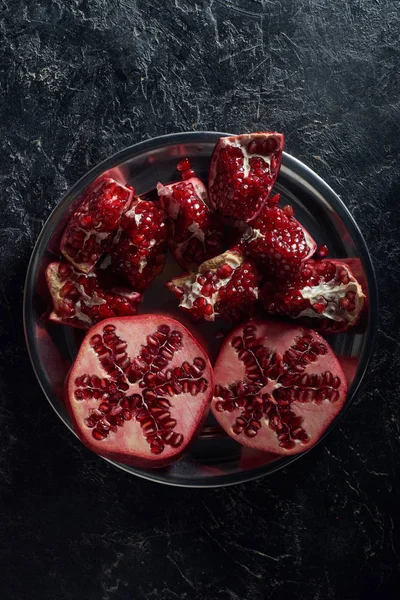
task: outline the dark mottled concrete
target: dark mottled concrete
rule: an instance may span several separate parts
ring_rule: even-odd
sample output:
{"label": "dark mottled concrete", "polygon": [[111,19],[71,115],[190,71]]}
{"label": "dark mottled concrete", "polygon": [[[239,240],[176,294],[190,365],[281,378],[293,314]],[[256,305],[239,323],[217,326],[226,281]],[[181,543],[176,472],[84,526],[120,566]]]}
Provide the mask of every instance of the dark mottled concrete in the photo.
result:
{"label": "dark mottled concrete", "polygon": [[[399,341],[400,259],[399,228],[400,6],[392,0],[279,0],[152,0],[0,0],[0,176],[1,180],[0,265],[0,476],[0,597],[4,600],[139,600],[216,600],[397,598],[399,580],[400,374]],[[166,488],[127,476],[87,452],[54,415],[35,380],[25,349],[21,317],[22,289],[29,256],[41,226],[64,191],[91,166],[115,151],[144,138],[181,130],[248,130],[265,128],[284,130],[287,135],[287,150],[311,166],[337,190],[356,218],[371,249],[379,278],[381,302],[378,344],[366,385],[339,428],[320,446],[286,470],[256,482],[225,489],[202,491]]]}

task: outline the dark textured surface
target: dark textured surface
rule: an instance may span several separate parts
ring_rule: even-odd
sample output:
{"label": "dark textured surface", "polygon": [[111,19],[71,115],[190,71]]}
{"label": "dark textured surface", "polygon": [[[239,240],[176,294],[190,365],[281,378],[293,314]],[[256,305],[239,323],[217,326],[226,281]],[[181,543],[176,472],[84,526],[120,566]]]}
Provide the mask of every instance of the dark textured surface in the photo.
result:
{"label": "dark textured surface", "polygon": [[[399,138],[400,101],[399,60],[400,7],[394,0],[352,0],[345,3],[328,0],[267,1],[111,0],[1,0],[0,5],[1,258],[0,465],[0,597],[4,600],[35,599],[257,600],[266,598],[343,599],[399,597],[400,418],[399,299],[400,258],[398,197],[400,185]],[[88,453],[58,420],[40,391],[26,354],[21,319],[22,290],[27,263],[39,229],[63,192],[93,165],[116,150],[147,137],[182,130],[249,130],[265,128],[283,130],[287,136],[287,150],[314,168],[341,195],[361,227],[372,252],[380,283],[381,304],[378,343],[366,385],[339,428],[319,447],[285,471],[256,482],[225,489],[200,491],[163,487],[130,477]]]}

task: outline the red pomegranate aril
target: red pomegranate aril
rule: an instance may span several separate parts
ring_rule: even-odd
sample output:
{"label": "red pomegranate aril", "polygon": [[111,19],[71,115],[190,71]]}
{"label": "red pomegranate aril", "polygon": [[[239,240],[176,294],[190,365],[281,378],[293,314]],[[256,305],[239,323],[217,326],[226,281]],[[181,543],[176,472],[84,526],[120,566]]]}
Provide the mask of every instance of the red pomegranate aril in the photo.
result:
{"label": "red pomegranate aril", "polygon": [[262,290],[262,299],[266,310],[270,315],[299,319],[306,325],[311,325],[315,329],[325,334],[342,332],[356,324],[364,305],[365,297],[360,284],[354,276],[348,265],[339,260],[323,259],[319,260],[309,260],[302,264],[298,273],[285,281],[271,280],[265,284]]}
{"label": "red pomegranate aril", "polygon": [[[213,373],[207,355],[186,328],[171,318],[159,315],[145,315],[138,317],[126,317],[109,319],[93,327],[83,341],[67,382],[67,406],[72,418],[75,430],[83,443],[96,453],[122,463],[145,467],[161,467],[178,460],[200,428],[206,415],[213,391]],[[169,348],[168,358],[164,359],[161,355],[165,348]],[[136,373],[135,378],[130,377],[133,367]],[[167,372],[170,383],[166,386]],[[164,366],[160,369],[160,357]]]}
{"label": "red pomegranate aril", "polygon": [[[331,348],[315,331],[290,324],[268,321],[254,320],[231,331],[225,339],[215,365],[215,388],[212,409],[215,417],[228,434],[242,444],[257,449],[282,455],[296,454],[309,448],[316,443],[343,406],[346,397],[347,387],[343,372]],[[252,376],[257,370],[259,375],[256,381]],[[262,363],[258,362],[261,353],[263,357]]]}
{"label": "red pomegranate aril", "polygon": [[85,273],[90,272],[104,253],[108,251],[119,226],[122,216],[130,207],[133,197],[132,189],[118,183],[112,179],[103,179],[94,183],[86,190],[78,207],[72,215],[67,225],[61,241],[60,250],[67,260],[73,264],[76,269]]}
{"label": "red pomegranate aril", "polygon": [[191,169],[189,169],[187,170],[182,172],[182,179],[184,180],[188,180],[191,178],[195,177],[196,174],[194,173],[196,172]]}
{"label": "red pomegranate aril", "polygon": [[222,138],[216,144],[211,161],[209,178],[210,203],[224,215],[241,219],[247,222],[254,218],[259,212],[267,200],[278,174],[282,157],[284,138],[282,134],[273,132],[262,132]]}
{"label": "red pomegranate aril", "polygon": [[[220,253],[224,248],[223,224],[217,215],[212,213],[208,205],[208,195],[204,184],[198,179],[194,177],[193,171],[184,171],[183,175],[185,180],[165,186],[158,184],[157,189],[161,204],[167,214],[170,228],[169,247],[177,262],[185,269],[195,268],[204,261]],[[190,177],[185,176],[189,173]]]}
{"label": "red pomegranate aril", "polygon": [[187,158],[185,158],[180,161],[179,161],[177,166],[177,170],[181,172],[186,171],[191,169],[191,164],[189,159]]}
{"label": "red pomegranate aril", "polygon": [[294,216],[294,210],[292,206],[290,205],[285,205],[283,208],[283,210],[286,216],[289,217],[289,218]]}
{"label": "red pomegranate aril", "polygon": [[320,258],[324,258],[329,254],[329,250],[328,246],[324,245],[320,245],[317,249],[317,256]]}
{"label": "red pomegranate aril", "polygon": [[117,288],[105,289],[100,283],[97,270],[83,275],[70,265],[67,270],[62,263],[49,263],[46,272],[46,280],[53,304],[49,319],[54,322],[82,329],[89,329],[92,325],[105,318],[116,316],[136,315],[141,300],[141,295],[126,288]]}
{"label": "red pomegranate aril", "polygon": [[246,260],[240,252],[234,251],[228,251],[223,254],[201,264],[197,272],[188,273],[173,279],[166,284],[168,288],[179,300],[179,307],[196,319],[204,319],[211,322],[220,317],[235,322],[248,315],[253,311],[258,298],[258,284],[260,280],[260,276],[252,262]]}

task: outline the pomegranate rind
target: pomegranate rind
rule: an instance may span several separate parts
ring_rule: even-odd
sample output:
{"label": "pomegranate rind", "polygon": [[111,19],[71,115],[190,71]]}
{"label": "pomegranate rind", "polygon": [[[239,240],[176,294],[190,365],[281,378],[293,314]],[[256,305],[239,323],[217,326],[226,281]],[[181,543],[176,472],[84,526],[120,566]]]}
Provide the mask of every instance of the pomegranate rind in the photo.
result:
{"label": "pomegranate rind", "polygon": [[[344,261],[327,259],[315,260],[311,259],[302,263],[302,267],[297,276],[284,282],[272,281],[266,282],[261,291],[261,297],[267,313],[274,316],[295,319],[324,334],[342,333],[357,323],[363,311],[366,298],[361,285],[352,272],[348,263]],[[302,279],[304,270],[309,268],[313,273],[330,266],[334,275],[330,280],[321,276],[317,285],[309,285],[307,278]],[[355,307],[350,311],[341,307],[340,301],[349,294],[353,295],[351,301]],[[341,273],[346,275],[345,283],[341,283]],[[321,312],[321,304],[325,306]]]}
{"label": "pomegranate rind", "polygon": [[[179,299],[179,308],[196,319],[202,318],[212,322],[221,317],[232,322],[238,321],[243,318],[248,318],[254,309],[259,296],[258,285],[261,277],[252,261],[245,258],[240,251],[230,250],[222,254],[212,258],[200,265],[197,272],[190,272],[174,278],[166,283],[166,287]],[[217,278],[212,292],[205,294],[203,281],[208,275]],[[225,269],[231,270],[229,274],[219,274]]]}
{"label": "pomegranate rind", "polygon": [[[121,316],[136,315],[142,299],[141,294],[124,287],[117,287],[105,290],[100,284],[95,271],[85,274],[75,269],[69,263],[51,262],[46,269],[45,276],[52,303],[52,308],[47,318],[53,322],[74,327],[75,328],[87,330],[99,321],[105,318],[102,314],[100,307],[106,307],[109,316]],[[73,289],[74,297],[70,299],[62,294],[62,288],[66,283],[70,283]],[[87,280],[92,288],[90,296],[83,285],[79,283],[80,279]],[[60,276],[60,267],[67,268],[71,273],[65,278]],[[114,307],[109,306],[114,303]]]}
{"label": "pomegranate rind", "polygon": [[134,195],[133,188],[122,185],[110,178],[103,178],[93,184],[85,191],[81,203],[72,215],[68,222],[60,243],[60,250],[64,257],[80,271],[86,273],[90,272],[104,253],[109,250],[114,237],[119,227],[122,215],[129,209]]}
{"label": "pomegranate rind", "polygon": [[[215,393],[211,408],[214,416],[227,434],[244,446],[283,456],[301,453],[313,446],[321,437],[343,407],[347,392],[347,385],[344,373],[337,359],[329,345],[317,332],[300,326],[271,321],[253,320],[237,327],[226,336],[214,367]],[[269,348],[270,354],[265,350],[267,356],[272,356],[277,365],[282,360],[281,371],[274,371],[280,374],[278,378],[268,377],[265,373],[272,363],[259,357],[258,362],[263,370],[262,383],[251,397],[256,409],[252,409],[253,418],[256,410],[261,410],[262,418],[258,413],[259,429],[254,437],[248,437],[244,431],[237,433],[233,431],[238,419],[242,418],[247,404],[240,408],[236,403],[225,405],[228,409],[221,410],[221,403],[225,403],[224,390],[243,382],[247,385],[254,384],[254,380],[248,379],[249,369],[238,356],[238,337],[243,339],[245,330],[249,326],[255,328],[257,344],[265,349]],[[311,336],[312,343],[324,349],[325,354],[318,354],[315,360],[310,360],[304,369],[299,362],[298,372],[294,372],[293,376],[307,377],[322,374],[319,387],[308,388],[315,399],[304,400],[305,388],[300,385],[300,379],[290,387],[283,375],[291,377],[294,366],[285,367],[286,351],[293,349],[297,339],[306,339],[305,336]],[[297,421],[296,428],[303,428],[308,439],[295,439],[289,436],[292,447],[283,447],[277,436],[287,432],[287,427],[281,417],[283,409],[280,403],[288,400],[286,396],[279,397],[279,388],[289,389],[293,397],[289,402],[289,407]],[[279,432],[271,421],[278,414]],[[325,398],[316,400],[318,392],[326,394]],[[331,383],[330,387],[325,383],[328,371]],[[296,393],[300,396],[303,388],[302,402],[295,398]],[[248,428],[252,418],[245,415]],[[335,393],[335,401],[330,401],[328,396]],[[268,394],[270,399],[266,400],[257,400]],[[258,356],[262,356],[262,351],[258,349]]]}
{"label": "pomegranate rind", "polygon": [[217,215],[210,210],[207,190],[203,182],[195,176],[191,178],[164,186],[158,182],[157,191],[161,205],[168,217],[171,233],[168,240],[168,244],[172,254],[180,266],[186,270],[193,270],[204,261],[217,255],[223,251],[223,224]]}
{"label": "pomegranate rind", "polygon": [[[83,341],[66,383],[66,403],[76,433],[86,447],[105,458],[125,464],[146,468],[157,468],[166,466],[178,460],[187,449],[189,444],[199,432],[208,412],[213,391],[213,372],[208,356],[200,344],[181,323],[163,315],[143,315],[143,316],[108,319],[94,326],[88,333]],[[166,394],[165,398],[173,405],[169,408],[171,418],[177,421],[176,429],[184,438],[180,446],[175,448],[166,444],[162,453],[156,455],[151,452],[149,443],[145,437],[139,420],[134,416],[117,427],[116,432],[110,431],[105,439],[98,440],[93,437],[93,428],[88,426],[85,421],[92,412],[97,410],[103,400],[93,398],[80,400],[76,399],[76,391],[80,388],[77,384],[84,375],[110,381],[112,378],[100,363],[93,347],[93,336],[102,336],[104,341],[104,329],[110,326],[114,327],[118,337],[126,343],[126,354],[132,360],[138,357],[148,336],[153,334],[160,325],[168,326],[171,332],[177,332],[182,335],[183,347],[177,350],[168,364],[168,369],[180,368],[186,362],[192,363],[195,358],[200,358],[205,363],[201,375],[208,383],[207,389],[196,394],[182,393],[171,396]],[[130,389],[125,392],[125,398],[136,393],[140,395],[146,392],[146,386],[139,387],[139,382],[131,384],[126,377]]]}
{"label": "pomegranate rind", "polygon": [[[283,134],[275,132],[258,132],[254,133],[225,137],[218,140],[212,155],[209,172],[209,192],[211,206],[220,211],[223,215],[237,218],[247,222],[255,218],[267,201],[278,175],[282,159],[284,140]],[[226,148],[237,148],[236,157],[239,162],[236,166],[232,165],[228,178],[223,163],[230,159],[224,155]],[[251,151],[252,144],[259,150],[264,146],[265,151],[260,153]],[[255,179],[254,175],[258,168],[259,174]],[[253,164],[256,158],[257,165]]]}

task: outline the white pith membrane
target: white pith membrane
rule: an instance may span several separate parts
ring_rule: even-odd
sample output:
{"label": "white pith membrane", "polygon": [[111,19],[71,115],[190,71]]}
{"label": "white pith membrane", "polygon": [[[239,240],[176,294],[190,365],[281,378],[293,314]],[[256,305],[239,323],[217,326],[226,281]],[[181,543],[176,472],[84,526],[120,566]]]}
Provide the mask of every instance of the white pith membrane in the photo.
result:
{"label": "white pith membrane", "polygon": [[[345,267],[337,264],[335,278],[329,281],[321,283],[315,286],[305,286],[299,290],[302,297],[310,302],[311,306],[315,304],[327,304],[323,312],[319,313],[311,308],[307,308],[298,313],[294,318],[305,317],[320,318],[318,319],[327,318],[339,322],[345,320],[352,324],[358,319],[360,311],[363,305],[365,296],[359,283],[353,278],[346,284],[340,283],[339,274]],[[345,297],[348,292],[355,292],[355,298],[354,296],[355,309],[351,312],[341,309],[339,303],[340,299]],[[346,270],[349,278],[351,278],[351,274]]]}
{"label": "white pith membrane", "polygon": [[[294,417],[301,417],[302,421],[299,425],[310,438],[304,442],[290,436],[290,440],[294,443],[294,447],[287,449],[279,445],[278,432],[269,427],[270,419],[264,411],[260,421],[260,427],[255,436],[250,438],[243,432],[235,433],[233,429],[237,419],[241,418],[246,407],[237,407],[232,410],[216,410],[217,403],[225,402],[223,396],[215,394],[212,403],[212,412],[225,431],[234,439],[248,447],[279,454],[295,454],[305,450],[319,439],[330,423],[341,410],[346,396],[347,388],[345,377],[336,357],[326,341],[314,331],[285,323],[255,321],[257,342],[261,342],[264,348],[268,348],[272,355],[275,351],[282,359],[284,352],[294,347],[296,337],[302,338],[304,334],[312,334],[313,341],[323,344],[329,351],[325,354],[319,354],[314,362],[309,362],[305,368],[299,371],[300,377],[331,373],[332,379],[337,376],[340,381],[339,398],[333,402],[327,397],[317,402],[309,399],[306,401],[290,400],[289,409],[294,413]],[[246,324],[236,328],[227,337],[217,359],[214,369],[216,387],[228,388],[241,382],[252,383],[247,375],[249,371],[231,343],[237,336],[242,336]],[[259,388],[253,398],[260,397],[264,394],[270,394],[269,403],[278,408],[278,400],[274,398],[273,391],[284,387],[291,388],[291,385],[282,384],[276,379],[265,377],[266,384]],[[321,386],[317,387],[307,385],[307,390],[321,390]],[[302,387],[296,384],[292,387]]]}
{"label": "white pith membrane", "polygon": [[[182,325],[169,317],[161,317],[144,315],[139,317],[126,317],[105,320],[93,327],[87,335],[81,346],[68,381],[68,401],[75,428],[81,440],[91,449],[98,453],[128,463],[130,459],[144,460],[156,463],[182,452],[192,438],[207,408],[212,384],[212,370],[207,356],[198,343]],[[191,366],[195,358],[199,357],[203,359],[205,367],[197,377],[188,378],[188,382],[196,382],[202,378],[206,379],[208,383],[207,391],[194,395],[189,392],[174,393],[173,396],[159,392],[159,396],[169,401],[169,418],[178,421],[171,431],[183,436],[183,440],[179,447],[174,447],[165,442],[165,449],[159,454],[153,454],[144,427],[134,415],[117,426],[115,431],[110,430],[104,439],[98,440],[93,437],[94,428],[86,423],[92,412],[98,410],[101,403],[108,401],[101,398],[76,399],[76,391],[90,387],[96,389],[92,384],[76,385],[77,379],[83,375],[94,376],[107,381],[116,381],[115,377],[108,374],[90,341],[96,335],[102,336],[104,346],[110,348],[104,341],[104,328],[110,324],[115,324],[115,332],[119,339],[117,349],[113,351],[114,358],[113,362],[126,388],[123,392],[125,398],[137,393],[143,398],[143,394],[152,388],[146,385],[140,386],[141,379],[134,383],[130,382],[126,376],[130,362],[138,358],[144,345],[148,344],[147,337],[155,334],[159,325],[168,325],[171,332],[175,331],[182,335],[183,345],[172,353],[172,357],[161,371],[165,371],[180,367],[186,360]],[[106,413],[101,417],[108,425],[107,414],[113,413]],[[144,407],[153,406],[144,400]]]}
{"label": "white pith membrane", "polygon": [[[201,291],[203,286],[196,280],[209,270],[216,271],[220,266],[227,265],[231,267],[233,271],[228,277],[219,279],[214,285],[216,291],[205,299],[209,302],[214,309],[215,303],[217,302],[220,289],[227,285],[232,278],[235,270],[242,266],[244,259],[240,254],[229,251],[201,264],[199,268],[198,272],[187,275],[180,278],[179,277],[172,279],[173,283],[183,289],[183,294],[180,299],[179,306],[186,309],[191,309],[196,299],[204,297]],[[218,314],[213,311],[212,315],[204,315],[205,320],[213,322]],[[256,298],[258,298],[258,288],[249,288]]]}

